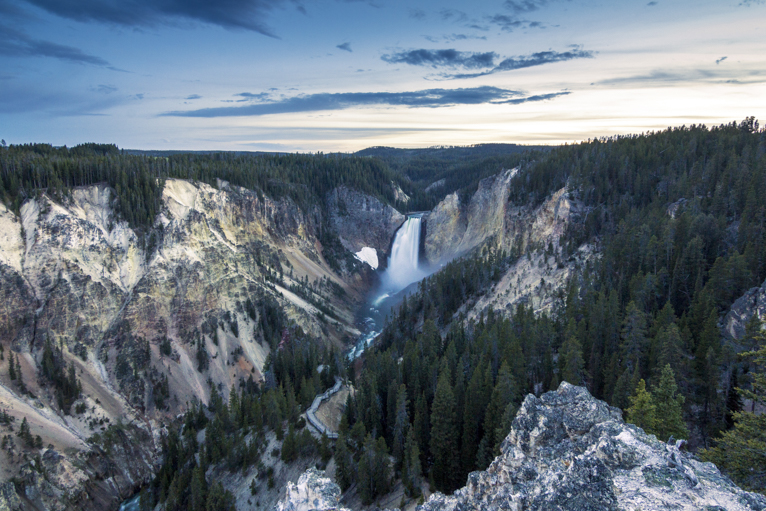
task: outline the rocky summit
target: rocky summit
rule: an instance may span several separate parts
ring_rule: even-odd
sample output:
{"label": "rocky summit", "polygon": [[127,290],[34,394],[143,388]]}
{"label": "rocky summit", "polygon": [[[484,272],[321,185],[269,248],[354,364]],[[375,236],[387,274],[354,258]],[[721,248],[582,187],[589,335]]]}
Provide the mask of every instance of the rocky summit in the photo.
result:
{"label": "rocky summit", "polygon": [[[683,451],[683,441],[667,443],[622,420],[620,411],[591,396],[587,389],[563,382],[560,387],[539,397],[529,394],[518,411],[511,431],[501,445],[501,453],[485,471],[470,473],[466,486],[449,496],[438,493],[431,496],[419,511],[517,510],[569,510],[573,511],[606,510],[644,511],[659,510],[766,510],[766,496],[740,490],[711,463],[704,463]],[[318,509],[336,509],[339,492],[335,484],[314,471],[303,475],[293,491],[288,491],[278,510],[310,509],[310,496],[324,496]]]}

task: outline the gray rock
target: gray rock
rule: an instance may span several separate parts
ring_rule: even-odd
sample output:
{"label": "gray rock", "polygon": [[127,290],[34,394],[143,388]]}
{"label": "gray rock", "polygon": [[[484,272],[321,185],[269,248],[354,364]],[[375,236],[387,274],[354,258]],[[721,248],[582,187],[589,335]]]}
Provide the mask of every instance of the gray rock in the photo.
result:
{"label": "gray rock", "polygon": [[470,473],[466,486],[449,496],[434,494],[418,511],[547,509],[554,510],[640,510],[644,511],[666,509],[693,510],[699,509],[766,510],[766,497],[740,490],[712,464],[701,462],[636,427],[622,421],[620,411],[592,397],[585,388],[572,386],[565,382],[559,388],[540,397],[528,395],[514,420],[512,430],[501,446],[501,454],[485,471]]}
{"label": "gray rock", "polygon": [[276,511],[318,511],[331,510],[344,511],[339,506],[339,499],[341,495],[341,489],[321,472],[313,467],[302,474],[297,483],[287,483],[285,496],[278,502],[274,509]]}
{"label": "gray rock", "polygon": [[22,508],[22,504],[20,499],[12,482],[7,482],[0,484],[0,511],[20,511]]}
{"label": "gray rock", "polygon": [[355,190],[340,186],[327,195],[327,200],[331,225],[338,234],[345,248],[355,253],[359,252],[363,247],[370,247],[376,249],[379,261],[383,261],[383,255],[388,253],[390,245],[396,231],[404,223],[405,217],[395,209],[370,196]]}
{"label": "gray rock", "polygon": [[759,287],[754,287],[749,290],[742,296],[736,300],[724,318],[723,323],[723,333],[729,340],[734,341],[741,339],[744,336],[747,324],[754,314],[762,318],[766,312],[766,281]]}

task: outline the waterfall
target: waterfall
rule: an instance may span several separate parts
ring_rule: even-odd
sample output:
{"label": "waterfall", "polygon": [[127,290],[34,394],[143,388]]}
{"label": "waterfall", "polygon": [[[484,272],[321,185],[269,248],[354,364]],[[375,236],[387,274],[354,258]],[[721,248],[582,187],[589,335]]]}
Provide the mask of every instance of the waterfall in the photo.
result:
{"label": "waterfall", "polygon": [[387,294],[391,295],[403,289],[412,283],[422,279],[428,273],[419,267],[419,253],[421,226],[422,219],[420,215],[409,216],[396,233],[386,271],[383,277],[383,288]]}
{"label": "waterfall", "polygon": [[419,264],[419,254],[422,214],[408,216],[405,222],[397,231],[392,245],[387,268],[381,278],[381,287],[377,290],[378,298],[371,300],[369,310],[361,325],[362,334],[347,354],[348,360],[353,360],[361,355],[380,333],[383,323],[383,317],[399,299],[393,296],[411,284],[425,278],[430,272],[425,268],[421,268]]}

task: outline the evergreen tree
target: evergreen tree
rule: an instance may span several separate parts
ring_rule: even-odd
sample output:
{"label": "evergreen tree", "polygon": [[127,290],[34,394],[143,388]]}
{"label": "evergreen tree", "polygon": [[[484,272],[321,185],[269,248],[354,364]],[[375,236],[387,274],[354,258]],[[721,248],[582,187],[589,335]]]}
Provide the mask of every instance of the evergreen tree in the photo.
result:
{"label": "evergreen tree", "polygon": [[411,427],[408,431],[405,447],[405,457],[402,469],[402,480],[407,494],[411,497],[417,497],[421,494],[422,470],[420,460],[420,454],[417,441],[415,437],[414,431]]}
{"label": "evergreen tree", "polygon": [[585,379],[584,368],[585,364],[583,358],[582,346],[573,331],[567,338],[561,348],[560,355],[563,364],[561,372],[561,379],[573,385],[582,385]]}
{"label": "evergreen tree", "polygon": [[627,421],[641,428],[646,432],[650,434],[654,434],[656,425],[656,407],[653,401],[652,396],[646,389],[645,381],[641,379],[636,388],[634,395],[630,397],[631,405],[627,412]]}
{"label": "evergreen tree", "polygon": [[335,478],[342,491],[346,491],[353,483],[355,479],[354,463],[347,446],[347,441],[345,435],[340,433],[336,441],[334,457],[336,465],[336,473]]}
{"label": "evergreen tree", "polygon": [[15,358],[14,353],[12,350],[8,358],[8,367],[9,377],[11,381],[15,381],[17,376],[16,373]]}
{"label": "evergreen tree", "polygon": [[197,465],[192,472],[191,485],[190,489],[191,493],[191,511],[206,511],[207,499],[207,484],[202,467]]}
{"label": "evergreen tree", "polygon": [[683,405],[685,398],[681,395],[676,395],[677,387],[674,374],[670,364],[666,364],[662,371],[659,383],[652,393],[652,399],[656,407],[655,422],[655,429],[657,437],[661,440],[666,441],[671,435],[677,439],[685,439],[689,437],[689,432],[683,419]]}
{"label": "evergreen tree", "polygon": [[431,468],[431,473],[435,484],[438,490],[447,493],[453,490],[459,466],[458,455],[458,433],[455,422],[455,402],[449,379],[449,371],[443,371],[439,378],[431,412],[431,434],[430,451],[433,458],[433,464]]}
{"label": "evergreen tree", "polygon": [[[733,414],[734,427],[722,433],[717,440],[716,446],[701,452],[701,458],[713,462],[739,485],[748,490],[766,493],[766,414],[741,411]],[[755,404],[766,405],[766,335],[759,331],[756,339],[761,345],[756,351],[746,352],[741,355],[751,359],[754,367],[750,390],[738,389],[744,398],[752,400]]]}

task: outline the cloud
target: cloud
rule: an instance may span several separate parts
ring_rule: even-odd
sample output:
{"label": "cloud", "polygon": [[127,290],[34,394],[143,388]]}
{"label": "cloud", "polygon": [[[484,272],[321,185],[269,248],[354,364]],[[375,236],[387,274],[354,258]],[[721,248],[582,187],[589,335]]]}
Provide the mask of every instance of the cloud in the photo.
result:
{"label": "cloud", "polygon": [[486,71],[476,73],[446,74],[441,75],[441,78],[448,79],[459,79],[480,77],[500,72],[508,71],[559,62],[583,58],[594,58],[594,52],[575,47],[571,50],[563,52],[550,51],[537,52],[529,55],[506,58],[493,68]]}
{"label": "cloud", "polygon": [[201,99],[202,97],[201,95],[197,94],[193,94],[188,96],[184,99],[188,100],[192,100]]}
{"label": "cloud", "polygon": [[426,17],[426,12],[421,9],[417,8],[409,8],[408,10],[409,16],[410,18],[418,20],[424,20]]}
{"label": "cloud", "polygon": [[212,118],[217,117],[249,116],[334,110],[340,110],[353,107],[376,106],[395,106],[435,108],[459,105],[496,104],[515,104],[533,101],[542,101],[570,93],[566,91],[549,94],[527,96],[524,92],[488,86],[472,88],[442,89],[431,89],[408,92],[323,93],[303,95],[272,101],[234,107],[209,108],[187,111],[178,111],[166,112],[161,116],[192,117]]}
{"label": "cloud", "polygon": [[727,56],[723,56],[715,61],[715,62],[717,65],[721,63],[722,62],[727,59]]}
{"label": "cloud", "polygon": [[452,49],[433,50],[423,49],[403,51],[390,54],[386,54],[381,57],[382,60],[389,63],[402,63],[419,66],[429,66],[435,68],[442,66],[447,67],[461,67],[467,69],[480,69],[494,66],[494,62],[498,55],[493,52],[478,53],[474,52],[463,52]]}
{"label": "cloud", "polygon": [[9,56],[34,57],[48,57],[66,61],[112,68],[108,62],[102,58],[85,53],[80,49],[51,42],[31,38],[24,33],[0,24],[0,53]]}
{"label": "cloud", "polygon": [[467,40],[475,39],[478,40],[485,40],[488,38],[485,36],[481,36],[462,34],[454,33],[452,34],[444,35],[440,37],[425,35],[421,36],[425,39],[433,43],[437,43],[442,41],[451,42]]}
{"label": "cloud", "polygon": [[547,4],[549,0],[524,0],[520,1],[516,0],[506,0],[503,5],[506,9],[510,10],[513,14],[524,14],[538,10]]}
{"label": "cloud", "polygon": [[352,50],[349,42],[347,42],[340,44],[336,45],[336,49],[337,48],[341,50],[349,52],[353,52],[353,50]]}
{"label": "cloud", "polygon": [[653,0],[653,1],[648,2],[647,5],[648,6],[655,6],[659,3],[658,2]]}
{"label": "cloud", "polygon": [[[261,101],[269,99],[271,97],[267,92],[255,93],[244,92],[242,93],[235,94],[236,97],[244,98],[244,101]],[[269,91],[277,90],[273,88]]]}
{"label": "cloud", "polygon": [[276,37],[264,22],[266,15],[275,8],[286,4],[288,0],[225,0],[221,1],[185,0],[26,0],[30,3],[58,16],[82,22],[99,22],[127,26],[150,26],[171,23],[179,19],[183,19],[216,25],[230,29],[241,29],[253,31],[272,37]]}
{"label": "cloud", "polygon": [[517,29],[530,28],[545,28],[545,25],[539,21],[532,21],[505,14],[494,14],[496,15],[487,16],[486,20],[490,23],[498,25],[502,31],[511,32]]}
{"label": "cloud", "polygon": [[766,76],[766,71],[758,69],[745,70],[739,71],[735,77],[728,67],[723,68],[666,70],[656,69],[646,74],[612,78],[596,82],[595,85],[610,85],[632,87],[643,87],[649,84],[663,84],[714,83],[738,83],[742,84],[755,83],[763,83]]}
{"label": "cloud", "polygon": [[110,93],[115,92],[119,89],[118,88],[112,85],[100,84],[94,90],[97,92],[105,94],[112,94]]}
{"label": "cloud", "polygon": [[443,21],[447,21],[451,20],[459,23],[464,22],[468,20],[468,15],[464,12],[454,9],[442,8],[439,13]]}

